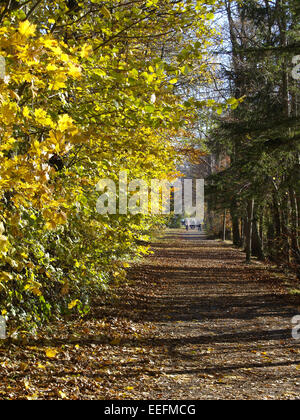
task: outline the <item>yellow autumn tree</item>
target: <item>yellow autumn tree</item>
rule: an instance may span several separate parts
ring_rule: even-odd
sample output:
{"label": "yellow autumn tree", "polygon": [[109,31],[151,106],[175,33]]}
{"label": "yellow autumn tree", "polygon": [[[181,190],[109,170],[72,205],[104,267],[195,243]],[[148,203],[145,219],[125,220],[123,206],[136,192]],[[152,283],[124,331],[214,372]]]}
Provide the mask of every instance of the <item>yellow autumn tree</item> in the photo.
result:
{"label": "yellow autumn tree", "polygon": [[127,259],[146,252],[140,245],[158,220],[150,215],[99,215],[96,210],[98,194],[95,187],[100,178],[108,178],[117,182],[119,171],[127,171],[129,181],[137,178],[149,183],[153,179],[171,178],[175,170],[176,152],[174,146],[193,120],[196,108],[208,105],[193,98],[192,83],[197,73],[203,84],[210,78],[205,55],[211,38],[214,34],[210,27],[213,6],[217,1],[172,1],[136,0],[130,3],[120,0],[73,2],[57,0],[50,5],[45,1],[37,3],[29,1],[18,7],[13,3],[0,11],[0,53],[6,62],[6,74],[0,85],[0,193],[1,197],[0,252],[0,306],[8,315],[25,319],[28,324],[48,319],[51,315],[77,309],[83,314],[87,311],[90,296],[123,276],[123,266]]}

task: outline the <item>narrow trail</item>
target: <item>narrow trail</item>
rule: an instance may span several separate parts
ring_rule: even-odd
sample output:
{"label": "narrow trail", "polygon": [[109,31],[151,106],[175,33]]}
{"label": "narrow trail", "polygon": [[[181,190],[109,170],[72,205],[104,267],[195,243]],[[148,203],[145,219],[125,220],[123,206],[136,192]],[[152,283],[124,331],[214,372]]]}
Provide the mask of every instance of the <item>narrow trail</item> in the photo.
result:
{"label": "narrow trail", "polygon": [[153,253],[140,264],[134,265],[128,272],[129,282],[118,289],[116,295],[99,297],[94,301],[94,308],[89,317],[82,320],[75,318],[49,325],[38,337],[5,343],[0,346],[0,399],[169,399],[174,400],[197,399],[299,399],[300,371],[300,342],[291,339],[292,317],[297,314],[297,298],[289,296],[282,284],[282,273],[258,263],[244,264],[244,254],[221,242],[205,240],[204,234],[176,230],[152,245]]}
{"label": "narrow trail", "polygon": [[149,347],[154,346],[159,354],[155,362],[162,372],[156,379],[152,397],[167,399],[234,399],[239,398],[248,399],[299,398],[300,372],[300,342],[291,338],[291,318],[297,314],[297,309],[281,286],[281,282],[270,274],[263,265],[258,264],[248,265],[244,263],[244,254],[219,242],[205,240],[205,235],[193,231],[169,234],[163,242],[154,245],[155,254],[140,267],[135,276],[143,275],[162,286],[158,296],[148,299],[144,316],[148,320],[155,323],[158,333],[146,343]]}

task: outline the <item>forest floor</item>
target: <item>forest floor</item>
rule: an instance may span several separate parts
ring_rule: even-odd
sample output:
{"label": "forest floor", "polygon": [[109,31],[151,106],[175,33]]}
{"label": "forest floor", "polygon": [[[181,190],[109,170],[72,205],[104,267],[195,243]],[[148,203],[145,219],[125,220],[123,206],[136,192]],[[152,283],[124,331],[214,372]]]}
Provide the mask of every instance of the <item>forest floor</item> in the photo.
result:
{"label": "forest floor", "polygon": [[289,295],[285,282],[294,280],[279,269],[259,263],[245,264],[243,253],[222,242],[206,240],[199,232],[175,230],[153,244],[153,254],[129,270],[129,283],[119,288],[114,296],[96,299],[92,313],[84,320],[72,320],[51,325],[39,337],[2,343],[0,349],[0,399],[179,399],[300,399],[300,341],[295,341],[291,335],[292,325],[291,318],[299,312],[297,297]]}

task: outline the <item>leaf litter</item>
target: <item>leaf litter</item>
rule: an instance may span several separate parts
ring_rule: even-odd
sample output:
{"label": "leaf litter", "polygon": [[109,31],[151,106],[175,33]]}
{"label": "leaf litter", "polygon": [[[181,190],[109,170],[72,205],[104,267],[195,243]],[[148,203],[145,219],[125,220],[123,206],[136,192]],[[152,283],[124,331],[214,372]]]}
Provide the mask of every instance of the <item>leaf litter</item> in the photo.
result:
{"label": "leaf litter", "polygon": [[128,269],[128,281],[115,290],[113,297],[104,296],[95,298],[92,313],[85,319],[71,319],[54,323],[39,332],[37,336],[6,340],[0,343],[0,399],[42,399],[177,399],[299,399],[300,369],[300,343],[291,338],[291,319],[297,312],[298,301],[289,295],[283,285],[283,280],[273,268],[259,264],[244,265],[244,254],[222,242],[207,241],[193,233],[189,235],[176,230],[152,245],[153,255]]}

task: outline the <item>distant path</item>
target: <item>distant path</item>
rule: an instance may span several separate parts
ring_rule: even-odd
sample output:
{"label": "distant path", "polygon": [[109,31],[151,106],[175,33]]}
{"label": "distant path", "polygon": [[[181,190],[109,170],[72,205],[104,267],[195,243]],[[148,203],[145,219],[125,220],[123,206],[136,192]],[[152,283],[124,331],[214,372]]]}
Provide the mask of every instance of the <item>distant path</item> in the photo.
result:
{"label": "distant path", "polygon": [[154,321],[158,329],[157,335],[147,343],[149,347],[154,346],[157,352],[156,367],[161,366],[163,373],[156,378],[153,398],[172,399],[201,399],[300,398],[300,343],[291,338],[291,319],[297,312],[297,308],[290,301],[276,279],[271,280],[263,265],[245,265],[244,254],[219,242],[205,240],[205,234],[193,231],[176,231],[175,235],[170,233],[165,240],[154,245],[155,254],[140,267],[141,272],[162,286],[159,295],[149,300],[145,316],[147,320]]}

